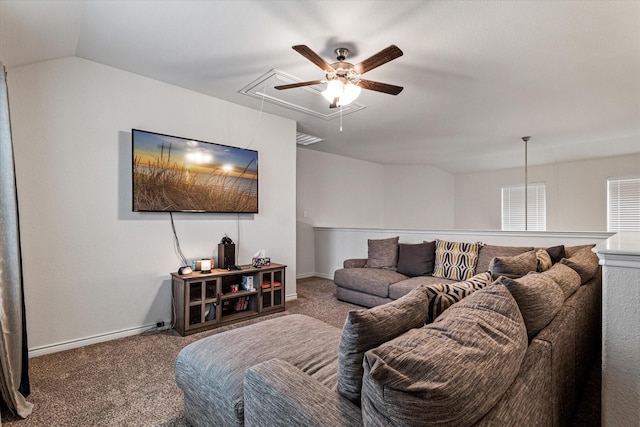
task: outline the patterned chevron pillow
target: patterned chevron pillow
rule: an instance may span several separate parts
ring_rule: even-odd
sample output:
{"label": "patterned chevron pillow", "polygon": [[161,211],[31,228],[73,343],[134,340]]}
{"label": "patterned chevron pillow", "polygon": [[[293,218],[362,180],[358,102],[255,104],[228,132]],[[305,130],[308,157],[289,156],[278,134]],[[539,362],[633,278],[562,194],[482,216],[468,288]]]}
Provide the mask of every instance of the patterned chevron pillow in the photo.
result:
{"label": "patterned chevron pillow", "polygon": [[454,280],[466,280],[474,276],[479,253],[482,243],[478,242],[474,243],[450,242],[436,239],[435,263],[433,277],[444,278]]}
{"label": "patterned chevron pillow", "polygon": [[492,273],[488,271],[474,276],[470,279],[466,281],[449,284],[444,283],[431,285],[427,287],[428,304],[427,323],[431,323],[443,312],[452,305],[457,302],[476,291],[485,287],[492,282]]}

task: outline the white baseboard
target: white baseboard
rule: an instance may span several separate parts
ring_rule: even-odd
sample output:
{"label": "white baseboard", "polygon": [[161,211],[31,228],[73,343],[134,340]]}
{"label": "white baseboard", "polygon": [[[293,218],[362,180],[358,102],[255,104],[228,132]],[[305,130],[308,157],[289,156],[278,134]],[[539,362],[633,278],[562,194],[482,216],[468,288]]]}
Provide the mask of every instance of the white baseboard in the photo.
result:
{"label": "white baseboard", "polygon": [[[96,335],[89,337],[72,340],[60,343],[52,344],[29,349],[29,358],[40,356],[47,354],[63,351],[98,343],[140,334],[156,326],[155,323],[147,326],[136,327],[108,333]],[[165,324],[171,324],[171,321],[165,321]]]}
{"label": "white baseboard", "polygon": [[311,272],[312,273],[305,273],[296,275],[296,279],[301,279],[313,277],[315,276],[315,273]]}

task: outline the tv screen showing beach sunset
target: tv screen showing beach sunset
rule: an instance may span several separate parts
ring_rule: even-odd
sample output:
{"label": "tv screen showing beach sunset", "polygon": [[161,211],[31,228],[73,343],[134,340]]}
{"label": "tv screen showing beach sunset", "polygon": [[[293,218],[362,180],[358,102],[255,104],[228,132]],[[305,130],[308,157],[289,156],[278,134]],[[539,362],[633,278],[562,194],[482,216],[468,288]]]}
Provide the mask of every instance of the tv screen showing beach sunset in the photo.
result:
{"label": "tv screen showing beach sunset", "polygon": [[258,213],[258,152],[252,150],[132,129],[133,205],[133,211],[170,212],[254,213]]}

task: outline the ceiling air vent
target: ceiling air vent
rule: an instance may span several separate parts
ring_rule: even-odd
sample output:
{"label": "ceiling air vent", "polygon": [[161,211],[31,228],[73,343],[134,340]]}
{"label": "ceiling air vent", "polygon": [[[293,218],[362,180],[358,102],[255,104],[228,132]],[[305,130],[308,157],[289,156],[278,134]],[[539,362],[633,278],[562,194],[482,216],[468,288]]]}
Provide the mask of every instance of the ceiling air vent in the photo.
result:
{"label": "ceiling air vent", "polygon": [[323,139],[318,137],[306,134],[299,132],[297,132],[296,136],[296,140],[297,144],[305,146],[313,144],[318,142],[323,141]]}

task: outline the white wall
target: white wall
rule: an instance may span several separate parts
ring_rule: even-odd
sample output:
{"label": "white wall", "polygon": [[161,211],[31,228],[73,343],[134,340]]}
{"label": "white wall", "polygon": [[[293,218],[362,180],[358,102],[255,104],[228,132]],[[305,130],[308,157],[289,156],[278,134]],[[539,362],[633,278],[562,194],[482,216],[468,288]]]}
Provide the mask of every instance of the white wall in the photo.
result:
{"label": "white wall", "polygon": [[[416,166],[388,165],[384,168],[384,228],[413,228],[452,229],[454,225],[454,187],[455,181],[453,175],[431,166]],[[354,225],[360,227],[358,223]]]}
{"label": "white wall", "polygon": [[298,148],[297,194],[297,229],[298,277],[311,276],[318,272],[315,266],[317,258],[313,227],[417,228],[446,229],[453,228],[454,176],[431,166],[410,166],[382,165],[306,149]]}
{"label": "white wall", "polygon": [[312,276],[315,272],[314,226],[351,226],[358,223],[368,227],[381,227],[383,223],[383,192],[384,166],[377,164],[302,148],[297,148],[297,243],[296,248],[298,260],[297,269],[298,277]]}
{"label": "white wall", "polygon": [[182,250],[187,258],[216,257],[217,244],[225,232],[239,243],[239,263],[246,264],[257,249],[265,249],[274,261],[288,265],[287,295],[295,296],[295,202],[296,180],[295,122],[264,113],[257,129],[259,112],[167,84],[77,58],[67,58],[8,69],[9,95],[17,174],[29,346],[32,355],[131,334],[158,321],[171,320],[171,290],[169,273],[177,270],[181,263],[174,249],[169,214],[131,213],[130,131],[135,128],[247,148],[255,136],[251,148],[259,151],[259,215],[202,214],[174,214]]}
{"label": "white wall", "polygon": [[[640,175],[640,154],[626,156],[605,158],[593,160],[528,167],[528,182],[545,182],[547,195],[547,231],[606,231],[607,178],[634,175]],[[489,172],[455,175],[455,229],[468,229],[497,230],[501,229],[501,186],[524,184],[524,168],[515,168]]]}

